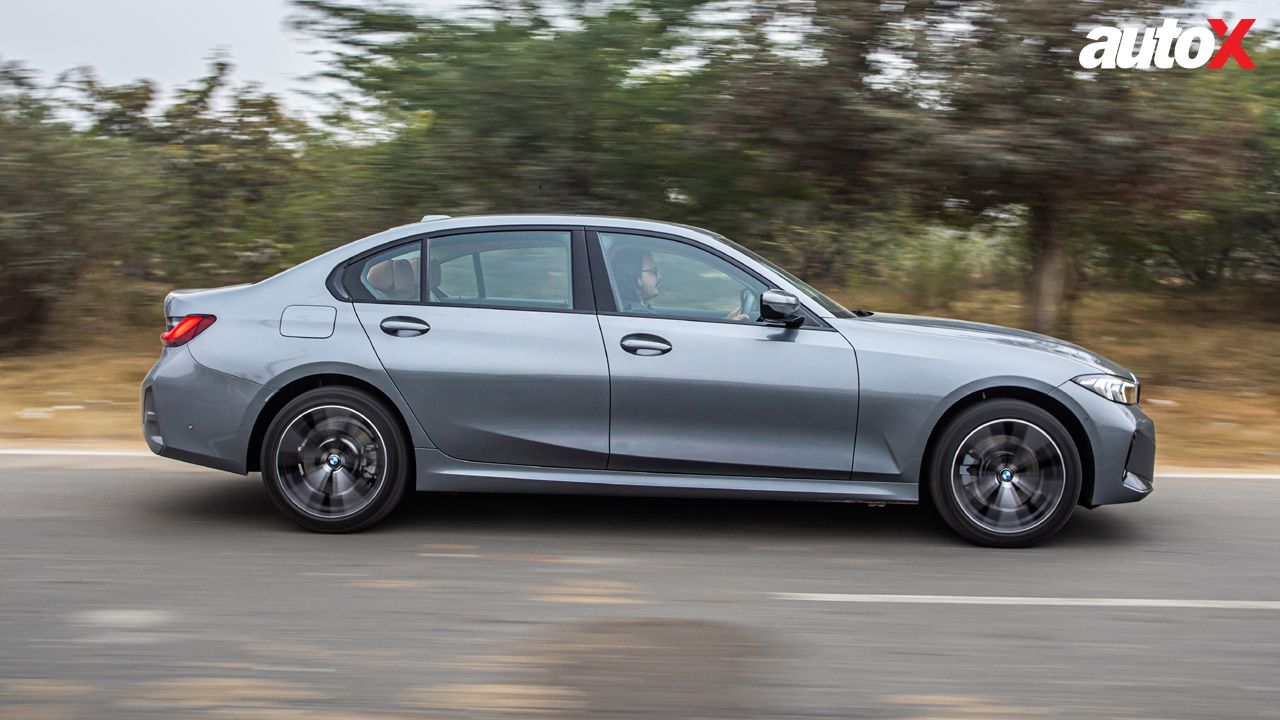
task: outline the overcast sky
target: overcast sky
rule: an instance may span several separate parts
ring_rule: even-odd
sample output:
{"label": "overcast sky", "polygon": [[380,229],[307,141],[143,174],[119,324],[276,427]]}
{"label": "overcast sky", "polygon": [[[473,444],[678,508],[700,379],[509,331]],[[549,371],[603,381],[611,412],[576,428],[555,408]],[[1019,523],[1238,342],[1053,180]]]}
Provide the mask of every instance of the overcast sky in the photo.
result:
{"label": "overcast sky", "polygon": [[[145,77],[157,81],[167,90],[189,82],[205,73],[207,59],[215,49],[227,49],[236,68],[236,80],[253,80],[282,95],[294,110],[313,110],[313,103],[298,92],[306,86],[302,79],[320,69],[320,61],[312,54],[325,46],[290,29],[287,20],[293,11],[285,0],[0,0],[0,59],[21,61],[50,80],[59,72],[81,65],[93,66],[103,80],[114,85]],[[1205,7],[1237,17],[1256,17],[1262,26],[1280,19],[1280,3],[1275,0],[1206,0]],[[466,4],[466,0],[406,0],[410,3],[441,12]]]}

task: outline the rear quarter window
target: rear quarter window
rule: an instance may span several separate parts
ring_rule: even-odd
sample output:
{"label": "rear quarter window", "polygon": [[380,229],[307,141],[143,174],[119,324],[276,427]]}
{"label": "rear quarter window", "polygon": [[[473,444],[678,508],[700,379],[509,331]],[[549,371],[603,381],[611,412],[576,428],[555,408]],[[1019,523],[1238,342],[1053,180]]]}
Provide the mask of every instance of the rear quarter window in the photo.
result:
{"label": "rear quarter window", "polygon": [[421,300],[421,242],[413,242],[389,249],[352,264],[345,273],[344,286],[350,296],[357,301],[416,303]]}

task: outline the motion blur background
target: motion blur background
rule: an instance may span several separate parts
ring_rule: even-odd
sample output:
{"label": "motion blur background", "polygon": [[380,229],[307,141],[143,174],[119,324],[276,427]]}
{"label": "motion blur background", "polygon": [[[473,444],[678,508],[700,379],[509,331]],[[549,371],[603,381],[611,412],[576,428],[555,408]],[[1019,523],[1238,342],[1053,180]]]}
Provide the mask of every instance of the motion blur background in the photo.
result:
{"label": "motion blur background", "polygon": [[[1280,64],[1275,0],[698,1],[333,2],[325,0],[49,0],[0,3],[0,669],[0,718],[436,719],[993,718],[1278,717],[1280,658],[1280,484],[1280,437]],[[374,531],[341,537],[303,533],[274,511],[258,482],[150,456],[140,442],[137,385],[158,354],[167,291],[257,280],[330,248],[424,215],[522,211],[620,214],[704,225],[753,247],[855,308],[956,316],[1054,332],[1130,365],[1144,381],[1143,404],[1159,427],[1157,491],[1143,503],[1078,512],[1052,543],[1024,550],[979,549],[960,542],[923,508],[772,502],[416,495]],[[1177,18],[1202,28],[1210,17],[1259,19],[1243,42],[1258,69],[1084,72],[1077,59],[1089,27]]]}
{"label": "motion blur background", "polygon": [[[91,3],[66,0],[0,11],[0,443],[137,443],[136,386],[156,354],[166,291],[258,280],[327,249],[428,213],[563,212],[640,216],[710,227],[767,254],[852,307],[957,316],[1030,328],[1075,340],[1132,367],[1145,382],[1144,402],[1161,428],[1161,465],[1254,467],[1280,464],[1280,59],[1273,3],[1081,0],[828,2],[823,0],[532,2],[359,2]],[[1218,16],[1259,18],[1244,41],[1256,70],[1083,71],[1077,57],[1090,27],[1178,18],[1196,26]]]}

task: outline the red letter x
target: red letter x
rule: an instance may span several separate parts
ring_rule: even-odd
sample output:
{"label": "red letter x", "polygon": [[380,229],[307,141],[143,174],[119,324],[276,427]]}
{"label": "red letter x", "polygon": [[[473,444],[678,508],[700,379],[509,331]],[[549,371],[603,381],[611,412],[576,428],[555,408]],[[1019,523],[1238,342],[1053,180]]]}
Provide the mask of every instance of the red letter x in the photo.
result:
{"label": "red letter x", "polygon": [[1224,67],[1228,58],[1234,58],[1240,67],[1246,69],[1255,69],[1256,66],[1241,46],[1241,41],[1256,19],[1240,19],[1228,37],[1228,29],[1226,23],[1221,19],[1209,19],[1208,22],[1215,33],[1225,39],[1221,47],[1206,66],[1211,69],[1220,69]]}

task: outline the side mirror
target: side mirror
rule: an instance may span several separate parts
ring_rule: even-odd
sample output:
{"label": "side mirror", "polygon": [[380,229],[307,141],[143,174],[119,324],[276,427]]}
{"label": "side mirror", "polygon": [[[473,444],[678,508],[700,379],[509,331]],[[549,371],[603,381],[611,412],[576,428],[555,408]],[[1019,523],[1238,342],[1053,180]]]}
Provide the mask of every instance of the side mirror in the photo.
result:
{"label": "side mirror", "polygon": [[764,290],[760,297],[760,313],[763,320],[770,324],[783,325],[790,328],[796,328],[803,324],[804,318],[798,298],[793,294],[777,289]]}

